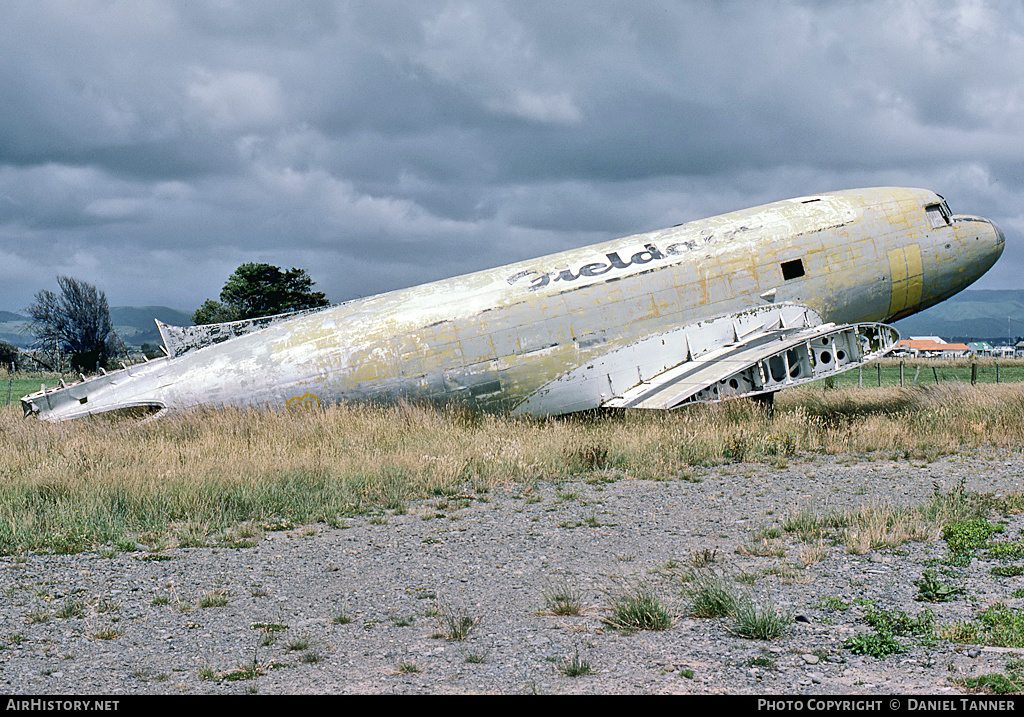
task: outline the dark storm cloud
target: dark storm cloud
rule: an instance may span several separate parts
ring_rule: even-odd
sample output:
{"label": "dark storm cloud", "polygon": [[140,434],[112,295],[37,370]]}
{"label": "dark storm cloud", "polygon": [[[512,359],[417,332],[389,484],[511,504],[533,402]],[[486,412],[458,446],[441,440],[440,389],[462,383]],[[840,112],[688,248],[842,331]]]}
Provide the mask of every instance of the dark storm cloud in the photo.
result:
{"label": "dark storm cloud", "polygon": [[1024,99],[1018,78],[1024,59],[1024,9],[1011,0],[666,3],[280,2],[43,0],[0,9],[0,301],[0,308],[21,308],[58,273],[71,273],[104,287],[114,304],[167,304],[189,310],[218,292],[228,274],[244,260],[303,266],[335,301],[791,196],[871,184],[906,184],[936,189],[959,211],[990,215],[1008,232],[1007,255],[984,280],[993,286],[1014,285],[1021,265]]}

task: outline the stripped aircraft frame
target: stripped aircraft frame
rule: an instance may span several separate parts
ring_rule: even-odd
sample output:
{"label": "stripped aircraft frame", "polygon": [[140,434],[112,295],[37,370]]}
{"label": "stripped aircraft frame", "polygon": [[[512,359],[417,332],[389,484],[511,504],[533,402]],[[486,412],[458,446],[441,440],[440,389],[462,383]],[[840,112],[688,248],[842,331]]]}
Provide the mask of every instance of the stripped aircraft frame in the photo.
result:
{"label": "stripped aircraft frame", "polygon": [[936,304],[973,283],[996,262],[1004,246],[1004,234],[986,218],[952,214],[941,196],[923,189],[883,187],[829,193],[787,200],[300,314],[211,326],[173,327],[158,323],[167,356],[23,397],[24,414],[55,421],[127,409],[152,414],[201,406],[315,406],[348,401],[425,401],[514,414],[553,415],[603,407],[672,409],[692,402],[763,395],[845,371],[881,357],[896,346],[900,334],[887,323]]}

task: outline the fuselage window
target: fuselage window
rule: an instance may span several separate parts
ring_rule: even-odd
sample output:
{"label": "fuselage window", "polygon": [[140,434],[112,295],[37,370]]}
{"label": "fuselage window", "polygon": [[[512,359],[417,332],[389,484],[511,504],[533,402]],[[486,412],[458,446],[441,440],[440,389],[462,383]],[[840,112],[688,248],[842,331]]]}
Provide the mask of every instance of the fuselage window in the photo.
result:
{"label": "fuselage window", "polygon": [[925,207],[926,216],[928,220],[929,224],[932,229],[938,229],[951,225],[951,216],[950,211],[944,202],[940,204],[932,204]]}
{"label": "fuselage window", "polygon": [[781,265],[782,272],[784,280],[789,280],[801,277],[805,275],[805,271],[801,259],[798,259],[790,261],[784,262]]}

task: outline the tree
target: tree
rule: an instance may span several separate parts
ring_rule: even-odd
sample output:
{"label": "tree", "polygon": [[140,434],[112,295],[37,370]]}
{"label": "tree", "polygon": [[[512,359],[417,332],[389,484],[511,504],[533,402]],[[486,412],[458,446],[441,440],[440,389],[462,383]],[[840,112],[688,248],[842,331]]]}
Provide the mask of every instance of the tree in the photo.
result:
{"label": "tree", "polygon": [[66,276],[59,276],[57,280],[60,290],[60,295],[46,289],[37,293],[33,304],[26,310],[31,320],[29,327],[36,339],[36,347],[51,353],[59,366],[62,362],[61,357],[66,357],[73,368],[78,371],[94,370],[104,365],[117,354],[116,339],[110,318],[108,303],[104,293],[88,283]]}
{"label": "tree", "polygon": [[226,282],[220,294],[220,302],[208,298],[192,317],[195,324],[206,324],[255,318],[327,306],[329,303],[324,293],[312,290],[314,283],[305,270],[296,268],[285,271],[276,266],[260,263],[248,263],[240,265]]}
{"label": "tree", "polygon": [[0,341],[0,368],[10,369],[19,361],[19,351],[17,347],[4,341]]}

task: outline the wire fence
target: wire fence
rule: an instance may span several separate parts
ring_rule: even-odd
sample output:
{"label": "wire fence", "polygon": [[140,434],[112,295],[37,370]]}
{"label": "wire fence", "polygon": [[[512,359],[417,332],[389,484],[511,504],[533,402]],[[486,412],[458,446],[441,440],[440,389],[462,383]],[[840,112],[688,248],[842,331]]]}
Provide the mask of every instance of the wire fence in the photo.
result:
{"label": "wire fence", "polygon": [[1024,383],[1024,359],[994,359],[988,358],[958,359],[888,358],[835,377],[834,385],[845,387],[853,386],[864,387],[898,386],[903,387],[950,382],[975,385],[984,384]]}

